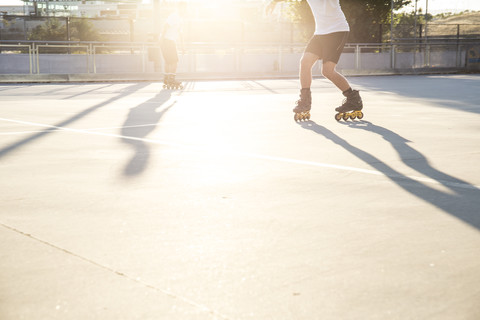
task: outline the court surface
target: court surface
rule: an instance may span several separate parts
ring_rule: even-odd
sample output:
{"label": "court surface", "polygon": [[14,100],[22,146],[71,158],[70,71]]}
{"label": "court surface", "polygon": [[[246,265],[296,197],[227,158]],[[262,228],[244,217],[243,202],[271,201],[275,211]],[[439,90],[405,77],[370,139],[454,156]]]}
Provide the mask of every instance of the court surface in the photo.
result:
{"label": "court surface", "polygon": [[333,319],[480,319],[480,75],[439,75],[429,76],[356,77],[348,79],[364,98],[364,120],[336,122],[334,109],[344,98],[326,79],[316,79],[313,84],[312,121],[295,123],[292,109],[298,97],[298,80],[280,80],[187,82],[184,91],[164,91],[160,83],[0,84],[0,319]]}

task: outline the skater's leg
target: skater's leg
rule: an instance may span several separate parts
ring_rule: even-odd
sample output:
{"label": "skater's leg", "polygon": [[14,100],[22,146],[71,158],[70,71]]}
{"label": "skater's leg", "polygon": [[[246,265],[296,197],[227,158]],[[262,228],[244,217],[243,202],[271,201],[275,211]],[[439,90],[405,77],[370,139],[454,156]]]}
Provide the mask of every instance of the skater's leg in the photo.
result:
{"label": "skater's leg", "polygon": [[165,64],[164,73],[164,83],[167,85],[170,81],[170,76],[172,72],[171,70],[172,70],[171,64],[167,63]]}
{"label": "skater's leg", "polygon": [[336,66],[337,64],[331,61],[325,61],[322,66],[322,73],[324,77],[328,79],[343,92],[345,92],[351,90],[351,87],[346,78],[341,74],[336,71]]}
{"label": "skater's leg", "polygon": [[165,73],[168,74],[175,74],[176,72],[177,67],[177,63],[169,63],[165,65]]}
{"label": "skater's leg", "polygon": [[302,57],[300,63],[300,80],[301,88],[305,89],[311,87],[312,79],[312,69],[314,65],[318,60],[319,56],[309,52],[305,52]]}
{"label": "skater's leg", "polygon": [[310,89],[312,81],[312,69],[314,64],[318,61],[319,57],[312,53],[308,52],[304,52],[300,62],[300,82],[301,86],[300,95],[300,99],[296,102],[296,106],[293,110],[295,113],[295,121],[310,119],[309,111],[310,111],[312,102]]}
{"label": "skater's leg", "polygon": [[336,108],[336,111],[342,112],[346,112],[352,110],[361,110],[363,107],[363,103],[358,91],[352,89],[349,83],[345,77],[336,71],[336,63],[329,61],[323,62],[322,74],[339,88],[347,99],[346,98],[344,102],[341,107]]}
{"label": "skater's leg", "polygon": [[178,63],[172,63],[170,66],[170,73],[172,74],[176,74]]}

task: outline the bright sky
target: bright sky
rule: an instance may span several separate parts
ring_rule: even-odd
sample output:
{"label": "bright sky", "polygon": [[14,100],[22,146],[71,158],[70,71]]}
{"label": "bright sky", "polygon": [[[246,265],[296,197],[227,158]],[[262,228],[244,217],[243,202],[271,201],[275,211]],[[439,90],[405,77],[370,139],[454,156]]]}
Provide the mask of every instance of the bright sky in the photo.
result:
{"label": "bright sky", "polygon": [[[428,0],[428,11],[434,14],[444,12],[456,12],[468,10],[475,11],[480,11],[480,0]],[[0,0],[0,5],[23,5],[23,2],[19,0]],[[425,5],[427,0],[418,0],[418,5],[425,13]],[[213,0],[185,0],[188,1],[206,1],[210,2]],[[411,10],[413,12],[413,5]],[[148,0],[144,1],[145,2],[149,2]]]}
{"label": "bright sky", "polygon": [[[428,11],[433,14],[445,12],[459,12],[468,10],[475,11],[480,11],[480,0],[428,0]],[[418,8],[422,8],[422,11],[425,12],[426,6],[426,0],[418,0],[417,5],[418,3]],[[414,10],[414,4],[412,4],[410,12]]]}

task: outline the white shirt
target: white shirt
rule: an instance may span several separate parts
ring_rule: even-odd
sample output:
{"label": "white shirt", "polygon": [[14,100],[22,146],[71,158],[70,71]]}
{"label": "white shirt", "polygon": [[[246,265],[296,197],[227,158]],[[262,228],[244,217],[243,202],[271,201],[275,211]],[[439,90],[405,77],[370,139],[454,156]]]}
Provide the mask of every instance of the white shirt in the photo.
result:
{"label": "white shirt", "polygon": [[342,10],[340,5],[339,0],[307,0],[312,10],[315,20],[316,28],[315,35],[323,35],[332,33],[337,32],[341,32],[350,31],[348,23]]}
{"label": "white shirt", "polygon": [[177,41],[179,36],[181,24],[181,20],[179,15],[178,12],[173,12],[175,13],[170,14],[166,21],[167,29],[164,38],[173,41]]}

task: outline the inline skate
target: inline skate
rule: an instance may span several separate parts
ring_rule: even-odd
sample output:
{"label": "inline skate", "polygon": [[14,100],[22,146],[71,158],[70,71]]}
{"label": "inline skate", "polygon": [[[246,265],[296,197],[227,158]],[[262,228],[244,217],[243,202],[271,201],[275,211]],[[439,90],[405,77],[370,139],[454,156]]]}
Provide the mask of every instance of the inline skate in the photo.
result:
{"label": "inline skate", "polygon": [[343,102],[342,106],[336,108],[337,113],[335,116],[335,120],[340,121],[342,118],[345,122],[349,119],[355,120],[356,118],[361,119],[365,116],[361,110],[363,109],[363,103],[358,90],[351,90],[351,92],[344,94],[346,97]]}
{"label": "inline skate", "polygon": [[168,90],[172,90],[172,89],[176,90],[180,89],[180,90],[184,88],[182,83],[178,81],[175,80],[176,75],[174,74],[166,74],[164,80],[163,88]]}
{"label": "inline skate", "polygon": [[311,103],[312,103],[311,93],[310,89],[301,89],[300,95],[300,99],[296,102],[296,106],[293,110],[294,113],[295,111],[294,120],[296,121],[309,120],[310,118]]}

